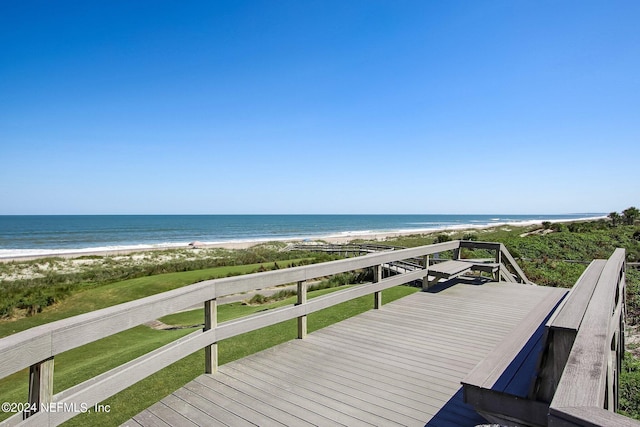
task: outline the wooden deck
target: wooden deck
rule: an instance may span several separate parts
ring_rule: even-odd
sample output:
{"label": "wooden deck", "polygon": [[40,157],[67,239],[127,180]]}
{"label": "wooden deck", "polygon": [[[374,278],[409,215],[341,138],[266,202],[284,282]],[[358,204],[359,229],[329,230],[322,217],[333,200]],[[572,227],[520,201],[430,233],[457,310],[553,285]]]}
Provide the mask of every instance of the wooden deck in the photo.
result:
{"label": "wooden deck", "polygon": [[222,366],[216,374],[202,375],[125,423],[129,426],[295,425],[470,426],[487,423],[471,407],[463,403],[461,381],[500,342],[546,302],[557,302],[564,294],[563,290],[510,283],[494,283],[474,284],[459,278],[453,286],[438,285],[427,292],[417,293],[310,334],[304,339],[289,342]]}

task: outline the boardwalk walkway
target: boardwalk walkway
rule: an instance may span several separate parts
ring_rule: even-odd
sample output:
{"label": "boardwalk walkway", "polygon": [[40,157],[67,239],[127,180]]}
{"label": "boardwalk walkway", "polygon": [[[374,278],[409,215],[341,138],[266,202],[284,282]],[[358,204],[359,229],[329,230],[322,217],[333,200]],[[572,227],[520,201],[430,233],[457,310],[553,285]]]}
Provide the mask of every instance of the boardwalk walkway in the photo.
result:
{"label": "boardwalk walkway", "polygon": [[295,340],[221,366],[218,373],[202,375],[124,424],[130,426],[294,425],[469,426],[486,423],[472,408],[462,402],[461,380],[502,340],[540,304],[562,298],[564,290],[510,283],[493,283],[475,284],[461,279],[453,285],[415,294],[310,334],[303,340]]}

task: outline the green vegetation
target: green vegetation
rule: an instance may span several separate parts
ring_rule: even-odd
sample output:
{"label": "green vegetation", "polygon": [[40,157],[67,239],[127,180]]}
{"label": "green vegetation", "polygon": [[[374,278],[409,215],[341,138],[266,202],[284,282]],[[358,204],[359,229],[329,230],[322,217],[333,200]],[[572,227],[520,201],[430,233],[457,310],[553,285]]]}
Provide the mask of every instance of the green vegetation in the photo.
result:
{"label": "green vegetation", "polygon": [[[636,224],[640,218],[640,212],[635,208],[628,208],[622,214],[614,213],[609,214],[610,221],[601,220],[570,223],[557,223],[526,227],[501,227],[485,230],[480,230],[476,233],[458,232],[435,236],[406,236],[387,240],[387,244],[410,247],[442,242],[451,239],[478,240],[503,243],[515,258],[529,279],[540,285],[570,288],[574,284],[591,261],[598,258],[603,259],[609,258],[617,247],[626,248],[627,262],[640,262],[640,228]],[[620,412],[640,420],[640,352],[637,345],[633,345],[626,354],[620,378]],[[629,329],[636,331],[640,330],[640,271],[633,268],[627,268],[626,280],[627,322]],[[462,254],[467,257],[489,256],[489,252],[484,254],[479,251]]]}
{"label": "green vegetation", "polygon": [[[194,252],[186,250],[158,251],[140,254],[147,259],[135,261],[137,254],[133,254],[125,258],[116,256],[106,257],[83,257],[73,260],[58,258],[50,258],[24,262],[0,263],[0,292],[3,297],[0,301],[0,319],[16,316],[31,316],[42,311],[47,307],[57,304],[79,291],[99,287],[113,283],[136,278],[153,277],[164,274],[192,271],[201,271],[217,267],[256,266],[253,271],[237,271],[231,269],[228,274],[244,274],[255,271],[326,261],[334,258],[325,254],[281,251],[281,247],[272,245],[261,245],[245,250],[230,251],[217,249],[206,253],[206,256],[194,257]],[[199,280],[210,278],[204,275]]]}
{"label": "green vegetation", "polygon": [[[69,351],[56,356],[54,385],[56,393],[124,363],[172,341],[197,329],[166,330],[158,331],[142,325],[123,332]],[[203,373],[204,351],[199,351],[175,363],[105,401],[112,408],[110,413],[88,413],[75,417],[66,424],[71,426],[98,425],[118,425]],[[221,365],[294,338],[298,332],[295,319],[219,342],[219,356]],[[308,315],[308,332],[319,329],[372,308],[372,297],[366,296]],[[0,380],[0,401],[24,402],[27,393],[27,373],[23,371]],[[237,303],[220,306],[218,310],[219,322],[295,303],[295,297],[274,303],[260,306],[249,306]],[[174,325],[192,325],[203,323],[203,310],[195,310],[163,317],[162,321]],[[417,291],[414,287],[400,286],[383,292],[383,301],[387,303]],[[309,298],[315,297],[344,288],[344,286],[309,292]],[[0,413],[0,419],[9,415]]]}
{"label": "green vegetation", "polygon": [[[47,308],[37,315],[11,320],[0,321],[0,337],[12,334],[36,326],[76,315],[134,300],[205,280],[251,273],[273,267],[273,263],[265,263],[234,266],[220,267],[189,272],[175,273],[169,273],[127,280],[84,290],[75,293],[54,306]],[[280,265],[285,267],[307,263],[309,258],[280,261]]]}
{"label": "green vegetation", "polygon": [[636,419],[640,419],[640,405],[638,405],[638,401],[640,394],[640,358],[636,357],[631,353],[627,352],[624,359],[622,372],[620,376],[619,412],[625,415]]}
{"label": "green vegetation", "polygon": [[[124,262],[110,257],[92,256],[77,258],[71,269],[69,260],[51,259],[22,263],[0,264],[0,292],[3,296],[0,306],[0,337],[56,320],[173,289],[203,280],[325,261],[335,259],[324,254],[281,251],[282,245],[266,245],[243,251],[212,251],[200,259],[193,259],[193,252],[167,257],[160,251],[142,262]],[[410,247],[458,239],[503,242],[530,280],[541,285],[571,287],[593,258],[608,258],[616,247],[625,247],[628,262],[640,262],[640,228],[635,224],[640,218],[638,209],[630,208],[620,213],[611,213],[608,220],[546,224],[528,227],[497,227],[493,229],[398,237],[384,242],[392,245]],[[185,326],[175,330],[155,330],[145,326],[140,326],[56,356],[54,385],[56,393],[144,354],[191,332],[203,323],[203,310],[195,310],[169,315],[160,320],[169,325]],[[71,420],[68,425],[117,425],[203,373],[204,353],[200,350],[103,402],[113,408],[110,414],[84,414]],[[229,362],[296,337],[296,323],[292,320],[224,341],[219,344],[220,363]],[[640,419],[640,362],[637,345],[629,347],[620,381],[620,410],[625,414]],[[295,303],[295,291],[284,289],[277,294],[267,297],[257,294],[250,304],[235,303],[220,306],[217,313],[220,322]],[[309,332],[372,308],[372,297],[363,297],[310,315],[308,320]],[[337,275],[309,287],[309,299],[356,283],[371,280],[371,271],[367,269],[359,272]],[[630,267],[627,272],[627,322],[631,327],[640,328],[640,272]],[[0,400],[20,402],[27,396],[27,373],[23,371],[0,380]],[[417,290],[409,287],[397,287],[382,293],[385,303]],[[463,257],[489,257],[489,252],[464,250]],[[74,270],[75,266],[84,263],[89,267]],[[0,414],[1,420],[9,414]]]}

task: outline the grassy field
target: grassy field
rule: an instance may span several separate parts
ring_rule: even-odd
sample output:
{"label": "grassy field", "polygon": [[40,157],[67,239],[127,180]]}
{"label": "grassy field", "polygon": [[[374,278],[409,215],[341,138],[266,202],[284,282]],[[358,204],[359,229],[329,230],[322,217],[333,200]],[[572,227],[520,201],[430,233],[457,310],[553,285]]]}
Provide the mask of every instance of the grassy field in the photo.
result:
{"label": "grassy field", "polygon": [[[198,329],[192,328],[177,330],[154,330],[145,326],[139,326],[126,331],[56,356],[54,381],[56,393],[124,363]],[[97,425],[118,425],[204,372],[204,351],[198,351],[114,396],[103,403],[111,408],[111,413],[88,413],[76,417],[65,424],[74,426]],[[297,333],[297,324],[295,319],[219,342],[219,356],[221,364],[231,361],[295,338]],[[310,332],[371,309],[374,299],[369,295],[308,315],[308,328]],[[0,380],[0,401],[23,402],[27,394],[27,372],[24,371]],[[240,303],[221,305],[218,310],[219,322],[294,303],[296,298],[289,299],[259,306],[251,306]],[[173,325],[195,325],[203,322],[203,310],[195,310],[163,317],[161,321]],[[383,301],[386,303],[414,292],[419,289],[402,286],[383,291]],[[343,286],[310,292],[309,299],[345,288]]]}
{"label": "grassy field", "polygon": [[[16,320],[0,320],[0,337],[5,336],[28,329],[32,327],[80,314],[126,302],[174,289],[201,281],[250,273],[258,270],[272,268],[274,263],[262,263],[245,265],[219,267],[193,271],[174,273],[168,273],[120,281],[76,292],[54,305],[46,308],[42,312],[32,316],[23,317]],[[285,267],[303,262],[306,258],[278,262],[279,267]]]}
{"label": "grassy field", "polygon": [[280,250],[287,244],[281,243],[258,245],[249,249],[237,250],[208,249],[198,250],[173,249],[160,251],[150,251],[123,255],[87,256],[76,258],[45,258],[28,261],[0,262],[0,319],[9,319],[38,314],[50,307],[59,303],[75,293],[129,279],[157,276],[162,274],[192,271],[206,271],[213,268],[224,267],[253,266],[253,269],[232,272],[228,274],[243,274],[264,269],[280,268],[284,266],[308,264],[330,260],[332,256],[320,253],[308,253]]}

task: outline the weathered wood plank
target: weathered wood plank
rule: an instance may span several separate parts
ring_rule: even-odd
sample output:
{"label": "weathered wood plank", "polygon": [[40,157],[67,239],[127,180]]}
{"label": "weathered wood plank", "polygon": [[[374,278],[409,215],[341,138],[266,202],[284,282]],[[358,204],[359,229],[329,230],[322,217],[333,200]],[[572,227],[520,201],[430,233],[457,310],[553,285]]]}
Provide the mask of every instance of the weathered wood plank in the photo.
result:
{"label": "weathered wood plank", "polygon": [[205,385],[216,392],[228,393],[224,390],[232,389],[241,394],[244,403],[250,405],[254,402],[261,406],[266,406],[280,414],[279,419],[285,421],[291,417],[293,421],[287,425],[304,425],[308,423],[315,425],[342,425],[335,421],[319,414],[311,408],[303,407],[300,403],[299,397],[282,393],[276,388],[268,384],[253,379],[231,369],[223,368],[222,372],[218,373],[214,378],[204,375],[194,380]]}
{"label": "weathered wood plank", "polygon": [[[184,401],[188,406],[183,407],[187,411],[185,415],[190,419],[198,423],[203,419],[201,413],[217,421],[217,423],[229,426],[248,427],[255,426],[255,424],[246,419],[252,415],[244,406],[242,412],[235,412],[229,406],[229,402],[225,401],[222,406],[216,404],[202,397],[201,395],[186,387],[182,387],[174,392],[171,396]],[[212,425],[212,423],[208,423],[200,425]],[[176,400],[176,405],[180,404]]]}
{"label": "weathered wood plank", "polygon": [[385,360],[398,362],[401,367],[414,369],[417,372],[429,372],[434,373],[441,372],[443,377],[452,377],[457,378],[457,374],[467,371],[464,367],[457,366],[447,361],[446,358],[438,357],[431,357],[428,359],[429,363],[429,367],[422,367],[426,360],[420,360],[414,357],[405,357],[403,353],[391,351],[389,347],[381,347],[380,342],[368,343],[360,341],[355,342],[351,339],[343,337],[339,331],[323,331],[323,339],[330,341],[337,346],[350,346],[360,352],[365,352],[378,353],[381,360]]}
{"label": "weathered wood plank", "polygon": [[436,264],[429,267],[429,273],[439,275],[445,277],[449,277],[461,274],[470,270],[472,266],[470,263],[463,261],[451,260]]}
{"label": "weathered wood plank", "polygon": [[640,423],[638,421],[601,408],[591,407],[570,407],[558,408],[550,407],[549,426],[556,427],[627,427],[639,427]]}
{"label": "weathered wood plank", "polygon": [[221,340],[285,321],[305,315],[363,296],[371,294],[402,284],[421,278],[423,273],[419,271],[415,271],[406,274],[394,276],[384,279],[379,282],[375,283],[360,285],[338,292],[315,298],[302,305],[289,306],[260,313],[251,316],[247,316],[240,319],[222,323],[215,329],[217,339]]}
{"label": "weathered wood plank", "polygon": [[419,423],[421,419],[407,416],[407,408],[402,412],[398,411],[398,405],[390,404],[388,400],[371,393],[369,389],[354,387],[353,385],[336,382],[336,378],[326,373],[319,375],[310,375],[308,370],[300,371],[299,366],[293,366],[277,361],[270,363],[264,358],[251,359],[248,366],[261,372],[268,373],[304,389],[319,393],[353,407],[362,409],[367,415],[363,415],[363,420],[370,422],[378,422],[382,419],[390,425],[409,425]]}
{"label": "weathered wood plank", "polygon": [[[341,339],[346,342],[351,342],[354,346],[360,344],[367,347],[371,342],[376,342],[375,348],[380,354],[392,356],[393,355],[401,354],[405,361],[410,362],[422,363],[427,356],[431,364],[445,367],[448,369],[465,372],[472,368],[476,365],[477,361],[459,354],[447,354],[442,352],[441,349],[430,346],[425,346],[421,348],[410,345],[403,341],[390,341],[387,336],[362,330],[351,326],[350,330],[351,334],[347,335],[340,332],[335,332],[335,337]],[[333,334],[327,330],[326,334]]]}
{"label": "weathered wood plank", "polygon": [[[277,369],[291,375],[298,376],[311,383],[315,384],[317,380],[322,381],[330,387],[336,387],[342,391],[346,391],[355,396],[373,396],[377,398],[383,397],[393,402],[392,395],[387,387],[383,390],[378,389],[380,382],[373,377],[367,376],[365,371],[357,365],[357,361],[345,361],[344,363],[350,370],[343,369],[337,364],[316,360],[314,353],[301,352],[299,348],[289,349],[286,353],[278,352],[278,359],[257,358],[252,361],[263,365],[267,369]],[[412,394],[414,390],[421,396],[421,392],[418,387],[401,387],[397,385],[393,389],[404,395],[409,399],[399,399],[393,404],[406,409],[413,409],[424,408],[424,401],[423,396],[418,398]],[[303,360],[312,364],[303,373],[295,372]],[[380,402],[381,406],[386,407],[388,403]],[[349,375],[351,370],[359,373]],[[443,398],[447,394],[442,393],[439,397]]]}
{"label": "weathered wood plank", "polygon": [[[396,384],[403,389],[409,389],[417,395],[422,395],[427,398],[434,397],[440,398],[453,392],[458,385],[455,375],[444,375],[436,371],[429,370],[421,372],[408,370],[406,365],[397,363],[391,360],[387,361],[381,357],[369,357],[363,358],[361,351],[342,349],[339,354],[341,359],[346,361],[345,369],[350,372],[361,374],[363,369],[385,384],[398,381],[403,384]],[[318,344],[310,343],[304,347],[305,351],[321,354],[325,358],[330,356],[330,348],[335,347],[332,342]],[[340,359],[335,362],[340,365]]]}
{"label": "weathered wood plank", "polygon": [[434,351],[438,354],[453,358],[458,361],[465,362],[477,363],[477,356],[472,353],[470,354],[464,351],[474,347],[479,351],[486,349],[486,342],[479,343],[477,339],[462,341],[459,338],[452,342],[446,340],[446,335],[424,334],[425,335],[412,334],[413,331],[407,330],[401,326],[395,327],[386,323],[376,322],[374,327],[370,326],[370,322],[358,319],[360,321],[350,323],[350,332],[357,333],[361,336],[366,336],[372,339],[378,338],[391,341],[399,335],[403,336],[403,341],[399,345],[413,349],[421,353],[424,351]]}
{"label": "weathered wood plank", "polygon": [[544,350],[544,355],[540,360],[545,362],[539,367],[540,371],[532,394],[538,401],[551,402],[555,393],[558,383],[563,372],[577,333],[598,280],[606,263],[606,260],[594,260],[587,268],[579,278],[565,299],[546,324],[546,346]]}
{"label": "weathered wood plank", "polygon": [[172,409],[180,414],[190,421],[200,426],[213,426],[221,424],[220,420],[201,410],[192,405],[191,403],[172,394],[162,400],[166,406]]}
{"label": "weathered wood plank", "polygon": [[[481,359],[541,302],[559,291],[546,288],[492,283],[480,286],[457,285],[439,293],[417,293],[361,315],[309,334],[305,340],[295,340],[222,366],[217,375],[203,375],[196,380],[201,386],[187,385],[192,392],[202,391],[202,398],[207,400],[224,398],[232,401],[225,407],[254,422],[256,413],[264,414],[273,420],[291,425],[291,419],[301,418],[318,425],[344,424],[409,425],[476,425],[483,421],[461,400],[460,381]],[[511,309],[519,287],[527,295],[518,302],[523,308]],[[475,297],[479,289],[495,295],[479,303]],[[486,308],[495,304],[498,309],[495,318],[486,315]],[[453,318],[442,321],[444,313],[453,311],[456,306]],[[463,303],[464,295],[475,301],[467,306]],[[505,298],[495,298],[503,290],[507,290]],[[280,415],[289,417],[286,423]],[[438,320],[446,326],[443,331]],[[506,312],[499,313],[503,305]],[[224,405],[221,399],[216,405]],[[206,383],[207,390],[200,387]]]}
{"label": "weathered wood plank", "polygon": [[[422,418],[430,413],[425,410],[425,405],[430,406],[434,409],[440,408],[438,403],[449,398],[449,393],[424,387],[424,378],[409,377],[416,381],[408,381],[406,375],[387,375],[382,377],[385,387],[380,390],[381,375],[359,363],[358,359],[339,358],[339,360],[331,360],[331,353],[314,350],[309,347],[298,346],[290,348],[278,356],[278,360],[287,365],[293,367],[300,363],[307,367],[306,373],[312,378],[316,376],[327,376],[339,384],[349,387],[362,387],[377,396],[385,398],[396,405],[408,414],[414,413],[414,417],[420,414]],[[320,365],[317,360],[323,360]]]}
{"label": "weathered wood plank", "polygon": [[135,427],[139,426],[150,427],[169,427],[171,425],[161,419],[155,414],[148,410],[144,410],[139,414],[127,423],[122,424],[121,427]]}
{"label": "weathered wood plank", "polygon": [[614,305],[620,276],[624,261],[624,250],[618,249],[607,262],[603,269],[589,304],[585,313],[552,403],[552,407],[602,407],[606,388],[607,368],[607,361],[611,338],[609,334],[609,326],[614,309]]}
{"label": "weathered wood plank", "polygon": [[568,295],[566,300],[549,322],[549,327],[560,329],[565,329],[577,332],[581,323],[599,279],[606,264],[606,260],[593,260],[580,277]]}
{"label": "weathered wood plank", "polygon": [[[133,301],[40,326],[0,339],[0,378],[4,377],[62,352],[94,341],[175,312],[222,296],[307,280],[406,259],[454,249],[459,245],[458,240],[439,244],[388,252],[370,254],[366,256],[254,274],[206,281]],[[421,277],[417,274],[409,280],[415,280]]]}
{"label": "weathered wood plank", "polygon": [[[42,405],[47,405],[51,403],[53,399],[53,387],[54,361],[53,357],[48,359],[30,367],[29,378],[29,388],[28,401],[30,405],[40,409]],[[24,414],[27,416],[32,415],[29,413]]]}
{"label": "weathered wood plank", "polygon": [[233,368],[225,370],[226,375],[231,375],[246,382],[265,388],[275,395],[290,401],[310,411],[318,413],[334,422],[346,425],[357,425],[362,426],[371,425],[365,420],[372,418],[358,408],[354,408],[329,396],[303,388],[294,382],[290,382],[276,375],[271,372],[267,373],[255,368],[249,364],[244,363],[242,364],[234,364]]}
{"label": "weathered wood plank", "polygon": [[[158,402],[146,410],[156,417],[169,425],[174,426],[197,427],[197,424],[188,419],[179,412],[168,406],[163,402]],[[143,418],[137,416],[133,418],[142,425],[147,426],[143,422]]]}
{"label": "weathered wood plank", "polygon": [[531,284],[531,283],[517,263],[513,257],[509,252],[502,242],[500,245],[500,253],[502,258],[502,262],[507,261],[505,262],[509,264],[516,274],[517,277],[525,284]]}
{"label": "weathered wood plank", "polygon": [[521,322],[480,364],[477,365],[462,382],[467,385],[488,389],[492,389],[505,370],[519,353],[530,338],[560,302],[567,292],[565,289],[547,288],[547,296],[531,310],[525,321]]}
{"label": "weathered wood plank", "polygon": [[185,387],[197,393],[220,406],[224,405],[235,412],[245,411],[249,420],[257,425],[264,425],[269,424],[291,426],[289,425],[304,426],[312,426],[313,424],[291,414],[287,411],[280,410],[272,404],[268,404],[249,395],[242,392],[238,389],[228,385],[221,381],[207,381],[207,376],[200,376],[198,380],[190,383]]}

